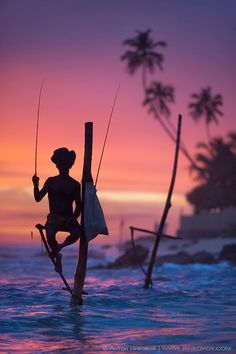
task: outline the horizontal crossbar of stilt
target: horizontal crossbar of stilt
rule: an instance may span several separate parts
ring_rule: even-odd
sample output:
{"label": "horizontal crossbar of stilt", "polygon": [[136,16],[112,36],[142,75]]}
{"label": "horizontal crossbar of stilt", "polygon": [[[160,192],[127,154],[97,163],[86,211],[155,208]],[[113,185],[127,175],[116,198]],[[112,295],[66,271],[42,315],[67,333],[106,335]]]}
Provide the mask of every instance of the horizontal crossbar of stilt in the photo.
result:
{"label": "horizontal crossbar of stilt", "polygon": [[[157,236],[160,235],[156,232],[144,229],[138,228],[131,226],[130,227],[131,230],[138,231],[150,234]],[[165,234],[162,233],[161,236],[162,237],[168,238],[173,240],[178,239],[182,239],[182,237],[177,236],[173,236]]]}

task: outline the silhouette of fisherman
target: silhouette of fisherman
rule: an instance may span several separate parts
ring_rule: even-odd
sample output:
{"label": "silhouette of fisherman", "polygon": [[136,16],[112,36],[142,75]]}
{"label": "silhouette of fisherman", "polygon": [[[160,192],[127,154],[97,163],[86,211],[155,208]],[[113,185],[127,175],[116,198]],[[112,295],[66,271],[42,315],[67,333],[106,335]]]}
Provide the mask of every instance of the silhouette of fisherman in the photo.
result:
{"label": "silhouette of fisherman", "polygon": [[[74,243],[79,239],[81,232],[81,227],[77,220],[78,217],[81,211],[81,192],[80,183],[71,177],[69,175],[69,171],[75,162],[76,156],[75,151],[69,151],[67,148],[63,147],[54,151],[51,160],[56,166],[59,172],[58,176],[49,177],[40,191],[39,188],[39,178],[36,174],[32,178],[34,189],[34,197],[36,202],[40,202],[48,193],[49,209],[50,212],[47,217],[47,221],[45,225],[47,241],[52,251],[51,256],[55,261],[56,265],[54,269],[58,272],[62,272],[62,255],[59,253],[62,248]],[[63,243],[59,244],[56,239],[56,235],[58,231],[66,231],[70,233],[66,238]],[[75,208],[73,205],[75,202]]]}

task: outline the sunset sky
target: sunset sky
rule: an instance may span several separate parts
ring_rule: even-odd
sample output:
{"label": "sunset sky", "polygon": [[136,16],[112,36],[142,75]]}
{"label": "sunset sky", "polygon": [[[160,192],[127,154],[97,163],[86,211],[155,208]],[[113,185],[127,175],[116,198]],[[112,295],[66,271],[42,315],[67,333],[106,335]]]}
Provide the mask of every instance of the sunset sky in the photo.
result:
{"label": "sunset sky", "polygon": [[[34,173],[34,156],[35,134],[39,89],[44,78],[40,118],[38,174],[42,185],[46,178],[57,172],[50,160],[53,150],[64,145],[77,152],[77,161],[71,171],[73,177],[80,180],[83,159],[84,125],[86,121],[94,121],[93,173],[95,177],[108,120],[117,87],[121,85],[98,183],[98,191],[110,231],[110,242],[118,241],[120,220],[124,220],[124,238],[128,233],[129,225],[152,228],[159,219],[168,188],[173,162],[174,146],[158,124],[142,105],[143,96],[140,71],[132,77],[127,73],[125,63],[119,60],[125,49],[122,41],[135,35],[135,31],[151,29],[154,40],[165,40],[169,47],[161,49],[165,59],[163,73],[157,70],[151,79],[175,86],[176,92],[176,102],[171,107],[171,120],[176,125],[178,113],[183,114],[183,128],[182,137],[190,151],[194,154],[196,142],[207,141],[203,122],[195,123],[191,120],[187,107],[191,94],[210,84],[214,94],[221,93],[224,99],[223,116],[220,125],[211,126],[212,135],[223,135],[236,128],[234,115],[236,84],[236,0],[230,0],[28,0],[0,0],[0,62],[1,164],[0,208],[1,218],[0,242],[39,242],[37,238],[31,241],[30,232],[38,222],[44,222],[47,214],[47,201],[37,204],[33,201],[31,177]],[[178,227],[178,221],[180,213],[191,213],[191,209],[183,196],[195,185],[188,172],[188,162],[181,153],[173,201],[173,205],[168,221],[168,231],[173,234]]]}

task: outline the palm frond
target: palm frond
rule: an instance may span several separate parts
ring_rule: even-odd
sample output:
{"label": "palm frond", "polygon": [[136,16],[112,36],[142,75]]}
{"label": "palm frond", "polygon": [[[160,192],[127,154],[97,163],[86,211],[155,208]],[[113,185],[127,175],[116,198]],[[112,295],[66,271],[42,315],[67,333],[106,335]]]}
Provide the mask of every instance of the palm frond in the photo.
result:
{"label": "palm frond", "polygon": [[146,96],[143,105],[149,105],[149,110],[153,111],[154,107],[158,115],[160,114],[164,115],[168,118],[170,115],[170,110],[168,106],[168,103],[173,103],[174,101],[174,89],[172,86],[168,85],[164,85],[160,82],[152,82],[150,86],[148,87],[146,91]]}
{"label": "palm frond", "polygon": [[189,107],[191,117],[196,121],[201,120],[199,119],[204,119],[207,126],[213,122],[218,125],[219,121],[218,117],[223,115],[223,113],[218,107],[223,105],[223,102],[222,95],[219,94],[215,95],[212,94],[211,86],[207,86],[209,87],[202,88],[199,94],[195,93],[191,95],[192,100],[188,105],[188,109]]}
{"label": "palm frond", "polygon": [[155,46],[158,46],[167,47],[167,42],[163,41],[157,41],[159,42],[155,42]]}
{"label": "palm frond", "polygon": [[154,50],[157,46],[165,47],[168,44],[164,41],[155,42],[152,38],[150,34],[152,29],[148,29],[145,31],[136,31],[136,36],[133,38],[129,38],[123,41],[123,45],[131,47],[131,49],[126,51],[121,57],[121,60],[127,61],[127,65],[128,71],[132,74],[136,72],[139,67],[145,67],[152,74],[157,66],[160,70],[164,70],[162,65],[164,60],[164,56],[160,53]]}

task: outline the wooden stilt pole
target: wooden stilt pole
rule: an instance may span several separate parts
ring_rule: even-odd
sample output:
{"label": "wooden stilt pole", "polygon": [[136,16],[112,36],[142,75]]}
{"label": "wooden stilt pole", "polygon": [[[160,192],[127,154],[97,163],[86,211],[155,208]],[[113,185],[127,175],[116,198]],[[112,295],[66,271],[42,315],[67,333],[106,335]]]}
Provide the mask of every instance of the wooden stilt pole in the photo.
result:
{"label": "wooden stilt pole", "polygon": [[157,234],[155,239],[151,256],[149,263],[145,280],[144,288],[149,288],[149,287],[151,283],[151,277],[154,264],[160,240],[161,239],[165,224],[169,210],[171,206],[171,198],[174,187],[177,170],[178,158],[180,142],[182,116],[180,114],[178,117],[178,125],[177,134],[176,145],[174,162],[172,176],[168,193],[164,210],[161,219],[158,229]]}
{"label": "wooden stilt pole", "polygon": [[86,182],[93,182],[91,171],[92,155],[93,128],[93,123],[88,121],[85,125],[85,134],[84,155],[84,159],[82,179],[82,202],[81,221],[82,233],[80,238],[79,255],[78,262],[74,277],[74,286],[71,299],[71,306],[82,305],[83,303],[82,297],[87,265],[88,243],[85,236],[84,225],[84,206]]}

